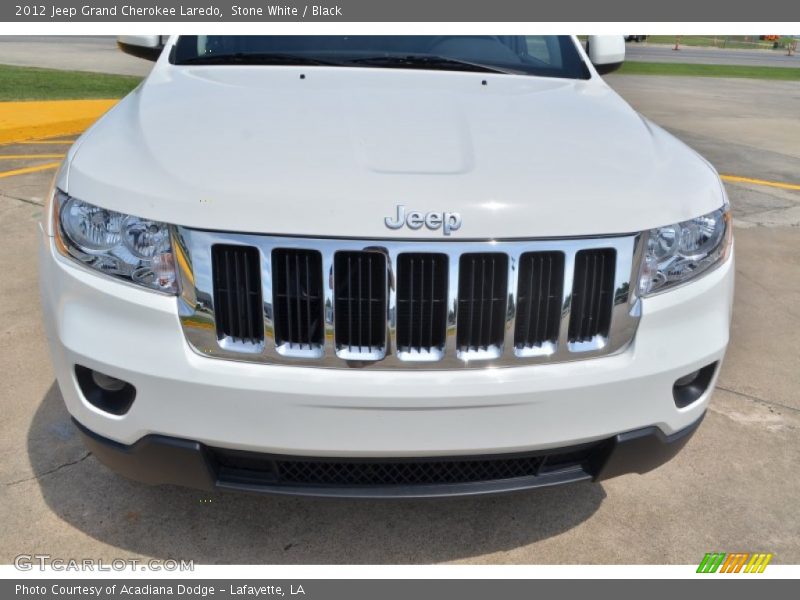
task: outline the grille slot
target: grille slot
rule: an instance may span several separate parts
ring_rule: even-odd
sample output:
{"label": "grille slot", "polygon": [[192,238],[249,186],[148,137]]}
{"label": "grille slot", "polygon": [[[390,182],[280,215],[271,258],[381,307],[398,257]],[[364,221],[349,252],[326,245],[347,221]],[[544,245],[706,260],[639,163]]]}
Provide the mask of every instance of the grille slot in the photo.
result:
{"label": "grille slot", "polygon": [[218,339],[240,344],[251,344],[262,345],[264,340],[263,308],[260,267],[260,252],[256,247],[218,244],[212,247],[213,283],[213,293],[216,318],[216,327]]}
{"label": "grille slot", "polygon": [[315,357],[321,354],[324,338],[322,272],[322,257],[318,251],[289,249],[275,249],[272,253],[272,272],[275,342],[279,352],[286,355]]}
{"label": "grille slot", "polygon": [[457,345],[459,353],[476,358],[495,358],[502,353],[502,347],[507,299],[508,255],[500,253],[468,253],[461,255],[459,263],[459,283],[457,333]]}
{"label": "grille slot", "polygon": [[313,458],[267,455],[243,451],[214,448],[207,448],[220,481],[237,484],[274,486],[309,487],[379,487],[441,485],[500,481],[509,479],[546,477],[567,472],[580,472],[592,476],[607,453],[610,443],[605,440],[585,445],[534,453],[488,457],[381,459]]}
{"label": "grille slot", "polygon": [[607,338],[610,329],[615,271],[616,253],[613,248],[582,250],[576,254],[572,293],[570,322],[568,331],[569,343],[574,344],[597,342],[596,338]]}
{"label": "grille slot", "polygon": [[385,355],[386,340],[387,284],[387,269],[386,256],[380,252],[362,251],[339,251],[334,255],[335,339],[337,355],[341,358],[356,360],[381,360]]}
{"label": "grille slot", "polygon": [[399,352],[413,354],[416,359],[436,359],[441,357],[445,346],[447,311],[448,273],[448,259],[446,254],[426,253],[405,253],[399,255],[397,263],[397,288],[396,301],[397,305],[396,344]]}
{"label": "grille slot", "polygon": [[519,354],[546,354],[554,352],[558,340],[561,317],[561,305],[563,294],[564,254],[559,252],[522,253],[519,263],[517,307],[514,343]]}

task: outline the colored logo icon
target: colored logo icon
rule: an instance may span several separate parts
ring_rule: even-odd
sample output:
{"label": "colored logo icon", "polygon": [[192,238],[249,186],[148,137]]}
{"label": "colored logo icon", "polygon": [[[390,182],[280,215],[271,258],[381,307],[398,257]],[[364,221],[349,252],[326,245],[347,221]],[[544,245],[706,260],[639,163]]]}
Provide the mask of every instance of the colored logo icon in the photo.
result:
{"label": "colored logo icon", "polygon": [[763,573],[774,555],[770,553],[706,553],[699,565],[696,572],[701,573]]}

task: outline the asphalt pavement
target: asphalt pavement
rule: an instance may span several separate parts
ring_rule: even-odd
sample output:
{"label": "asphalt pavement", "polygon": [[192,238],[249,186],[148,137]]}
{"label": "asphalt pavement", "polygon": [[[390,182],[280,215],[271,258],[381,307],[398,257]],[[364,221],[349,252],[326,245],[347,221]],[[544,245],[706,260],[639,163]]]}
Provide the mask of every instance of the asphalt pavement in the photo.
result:
{"label": "asphalt pavement", "polygon": [[677,63],[727,65],[789,67],[800,68],[800,54],[796,53],[789,57],[786,50],[753,50],[713,48],[679,45],[679,50],[675,51],[673,46],[628,42],[626,46],[626,60],[644,62]]}
{"label": "asphalt pavement", "polygon": [[0,64],[108,73],[125,75],[144,76],[149,73],[152,63],[123,53],[118,49],[115,36],[57,36],[0,36]]}

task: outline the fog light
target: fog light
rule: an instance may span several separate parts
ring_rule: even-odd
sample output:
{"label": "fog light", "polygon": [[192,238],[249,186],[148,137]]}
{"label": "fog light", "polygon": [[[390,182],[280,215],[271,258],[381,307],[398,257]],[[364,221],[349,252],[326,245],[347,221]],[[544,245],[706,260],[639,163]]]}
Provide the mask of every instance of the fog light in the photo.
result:
{"label": "fog light", "polygon": [[76,378],[81,391],[88,402],[100,410],[116,415],[122,415],[128,412],[135,398],[136,391],[133,385],[122,380],[77,364],[75,370]]}
{"label": "fog light", "polygon": [[106,375],[97,371],[91,371],[92,381],[99,387],[106,391],[115,392],[122,390],[128,384],[122,380]]}
{"label": "fog light", "polygon": [[699,399],[709,388],[718,364],[716,362],[708,365],[699,370],[690,373],[677,379],[673,385],[673,396],[675,404],[678,408],[685,408]]}
{"label": "fog light", "polygon": [[675,381],[674,386],[685,386],[691,384],[698,376],[701,371],[698,370],[680,378]]}

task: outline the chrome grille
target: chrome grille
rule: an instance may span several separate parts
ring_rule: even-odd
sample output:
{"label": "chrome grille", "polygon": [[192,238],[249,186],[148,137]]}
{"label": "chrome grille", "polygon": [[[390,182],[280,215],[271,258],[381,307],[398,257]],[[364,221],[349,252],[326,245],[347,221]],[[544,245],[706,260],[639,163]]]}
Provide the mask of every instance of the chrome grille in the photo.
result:
{"label": "chrome grille", "polygon": [[[631,293],[641,250],[638,235],[579,239],[506,241],[362,240],[284,237],[204,231],[175,227],[172,234],[181,284],[179,315],[189,345],[201,355],[242,361],[333,368],[411,369],[451,369],[518,366],[578,360],[620,352],[632,341],[640,316],[640,301]],[[216,259],[218,246],[247,259],[245,304],[228,303],[225,274],[217,281],[217,269],[232,268]],[[229,309],[236,306],[248,307],[243,315]],[[251,265],[260,267],[258,284]],[[255,295],[252,286],[260,284],[260,297]]]}

